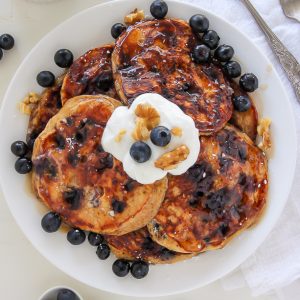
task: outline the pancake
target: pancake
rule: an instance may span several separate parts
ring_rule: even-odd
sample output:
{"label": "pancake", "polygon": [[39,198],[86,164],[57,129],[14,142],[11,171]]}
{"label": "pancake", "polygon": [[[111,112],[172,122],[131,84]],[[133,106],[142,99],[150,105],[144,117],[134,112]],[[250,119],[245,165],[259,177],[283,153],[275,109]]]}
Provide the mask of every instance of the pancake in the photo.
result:
{"label": "pancake", "polygon": [[196,43],[196,39],[189,26],[185,21],[174,19],[144,21],[129,27],[117,40],[112,56],[112,65],[115,82],[115,86],[121,100],[129,106],[136,97],[142,94],[152,92],[160,94],[177,105],[188,115],[192,117],[201,134],[211,134],[223,128],[232,115],[232,103],[231,99],[232,91],[219,66],[212,63],[197,65],[191,60],[191,52]]}
{"label": "pancake", "polygon": [[60,214],[64,221],[71,226],[85,230],[106,234],[121,235],[145,226],[156,214],[163,200],[167,186],[167,179],[165,178],[150,185],[142,185],[128,177],[124,171],[121,162],[115,159],[109,154],[103,151],[101,140],[104,128],[114,109],[122,104],[118,101],[103,95],[96,96],[80,96],[69,100],[63,107],[58,114],[49,121],[44,131],[40,134],[35,143],[32,156],[33,166],[33,174],[32,181],[35,193],[51,210]]}
{"label": "pancake", "polygon": [[[68,99],[84,94],[87,95],[104,94],[116,99],[118,98],[113,82],[111,64],[111,56],[114,45],[107,45],[90,50],[73,62],[67,73],[62,86],[61,94],[62,104],[64,105]],[[98,80],[104,78],[109,81],[106,87],[102,88],[98,86]]]}
{"label": "pancake", "polygon": [[268,181],[267,160],[264,154],[254,144],[247,135],[229,125],[213,136],[201,136],[201,151],[196,164],[184,174],[179,176],[168,176],[168,188],[164,202],[154,219],[147,225],[153,240],[171,250],[184,253],[192,253],[221,248],[233,237],[257,221],[265,207],[268,187]]}
{"label": "pancake", "polygon": [[119,258],[130,260],[141,260],[146,261],[153,264],[169,264],[185,260],[191,258],[194,254],[188,254],[178,253],[170,250],[158,244],[152,240],[146,226],[140,229],[121,236],[104,236],[111,249],[118,259]]}

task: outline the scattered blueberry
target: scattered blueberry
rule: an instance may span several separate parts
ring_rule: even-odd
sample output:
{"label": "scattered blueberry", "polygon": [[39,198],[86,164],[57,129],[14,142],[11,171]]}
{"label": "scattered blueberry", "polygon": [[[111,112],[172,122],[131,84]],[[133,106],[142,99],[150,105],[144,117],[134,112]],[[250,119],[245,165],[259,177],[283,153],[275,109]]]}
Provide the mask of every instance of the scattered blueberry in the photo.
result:
{"label": "scattered blueberry", "polygon": [[141,279],[145,277],[148,274],[149,270],[149,264],[147,262],[141,261],[136,261],[132,263],[131,269],[131,273],[133,277],[137,279]]}
{"label": "scattered blueberry", "polygon": [[71,51],[67,49],[60,49],[55,53],[54,60],[57,66],[61,67],[62,68],[67,68],[71,66],[73,62],[74,57]]}
{"label": "scattered blueberry", "polygon": [[171,133],[169,129],[163,126],[159,126],[151,130],[150,138],[153,144],[157,146],[163,147],[169,144],[171,140]]}
{"label": "scattered blueberry", "polygon": [[79,245],[83,243],[85,241],[86,237],[86,236],[85,232],[79,229],[76,229],[74,228],[70,230],[67,235],[67,240],[73,245]]}
{"label": "scattered blueberry", "polygon": [[203,43],[207,46],[212,50],[217,48],[219,44],[220,38],[216,31],[212,30],[207,30],[209,31],[205,32],[202,38]]}
{"label": "scattered blueberry", "polygon": [[195,33],[203,33],[207,31],[209,27],[209,21],[205,16],[200,14],[196,14],[190,18],[189,23],[192,29]]}
{"label": "scattered blueberry", "polygon": [[22,141],[15,141],[15,142],[11,144],[11,152],[15,155],[19,157],[24,157],[28,152],[28,147],[26,143]]}
{"label": "scattered blueberry", "polygon": [[165,1],[161,0],[156,0],[151,4],[150,9],[150,11],[152,16],[157,19],[162,19],[167,15],[168,11],[168,6]]}
{"label": "scattered blueberry", "polygon": [[250,73],[246,73],[240,78],[240,82],[239,83],[242,89],[247,92],[254,92],[258,87],[258,79],[254,74]]}
{"label": "scattered blueberry", "polygon": [[140,141],[138,141],[133,144],[130,149],[130,155],[135,161],[139,163],[143,163],[149,160],[152,152],[150,147],[145,143]]}
{"label": "scattered blueberry", "polygon": [[111,34],[114,39],[117,39],[122,33],[122,32],[126,30],[126,26],[124,24],[120,23],[117,23],[113,25],[111,29]]}
{"label": "scattered blueberry", "polygon": [[241,74],[241,67],[239,63],[235,61],[230,61],[226,63],[225,63],[223,68],[224,72],[228,77],[232,78],[236,78],[240,76]]}
{"label": "scattered blueberry", "polygon": [[110,249],[108,245],[104,243],[100,244],[97,248],[97,249],[96,253],[99,259],[104,260],[108,258],[110,254]]}
{"label": "scattered blueberry", "polygon": [[0,60],[1,60],[3,56],[3,52],[1,48],[0,49]]}
{"label": "scattered blueberry", "polygon": [[113,80],[111,72],[108,73],[104,72],[100,74],[97,79],[96,84],[99,89],[105,91],[103,92],[107,92],[113,85]]}
{"label": "scattered blueberry", "polygon": [[39,85],[43,87],[50,87],[54,85],[55,81],[55,77],[53,73],[49,71],[41,71],[37,76],[36,78]]}
{"label": "scattered blueberry", "polygon": [[192,56],[194,59],[195,63],[205,63],[209,61],[210,57],[210,48],[205,45],[197,45],[193,50]]}
{"label": "scattered blueberry", "polygon": [[101,234],[93,233],[95,232],[90,232],[88,236],[88,239],[89,243],[93,246],[99,246],[102,242],[103,244],[104,239],[102,235]]}
{"label": "scattered blueberry", "polygon": [[15,170],[20,174],[25,174],[29,173],[32,169],[32,161],[30,159],[26,158],[19,158],[15,163]]}
{"label": "scattered blueberry", "polygon": [[5,50],[9,50],[13,48],[14,44],[14,38],[9,34],[2,34],[0,37],[0,48],[4,49]]}
{"label": "scattered blueberry", "polygon": [[249,110],[251,106],[251,102],[249,98],[249,97],[240,95],[242,96],[237,96],[233,98],[233,102],[235,110],[239,111],[240,112],[245,112]]}
{"label": "scattered blueberry", "polygon": [[43,217],[41,221],[41,225],[44,231],[50,233],[56,232],[60,227],[61,225],[61,219],[59,215],[53,212],[49,212]]}
{"label": "scattered blueberry", "polygon": [[57,300],[78,300],[78,298],[74,292],[68,289],[62,289],[58,292],[57,296]]}
{"label": "scattered blueberry", "polygon": [[234,50],[231,46],[227,45],[220,45],[215,51],[215,58],[222,62],[225,62],[230,61],[234,54]]}
{"label": "scattered blueberry", "polygon": [[119,259],[115,261],[112,266],[112,269],[115,275],[117,275],[119,277],[124,277],[128,274],[130,269],[130,265],[129,261],[123,259]]}

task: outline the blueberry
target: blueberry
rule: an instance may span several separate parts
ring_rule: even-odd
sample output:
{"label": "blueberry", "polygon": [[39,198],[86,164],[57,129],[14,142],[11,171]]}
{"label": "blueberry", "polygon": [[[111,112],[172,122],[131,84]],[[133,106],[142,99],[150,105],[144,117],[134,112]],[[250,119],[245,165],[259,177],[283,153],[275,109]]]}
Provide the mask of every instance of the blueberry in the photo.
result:
{"label": "blueberry", "polygon": [[15,155],[19,157],[24,157],[28,152],[28,147],[26,143],[22,141],[15,141],[15,142],[11,144],[11,152]]}
{"label": "blueberry", "polygon": [[128,274],[130,269],[130,265],[129,261],[123,259],[119,259],[115,261],[112,266],[112,269],[115,275],[117,275],[119,277],[124,277]]}
{"label": "blueberry", "polygon": [[225,63],[223,68],[224,72],[228,77],[232,78],[236,78],[240,76],[241,74],[241,67],[239,63],[235,61],[230,61],[226,63]]}
{"label": "blueberry", "polygon": [[149,160],[152,152],[150,147],[145,143],[140,141],[138,141],[133,144],[130,149],[130,155],[135,161],[139,163],[143,163]]}
{"label": "blueberry", "polygon": [[26,158],[19,158],[15,163],[15,170],[20,174],[25,174],[29,173],[32,169],[32,161],[30,159]]}
{"label": "blueberry", "polygon": [[113,199],[112,202],[112,207],[114,212],[117,213],[122,213],[124,210],[126,206],[126,202],[122,201],[120,201],[117,199]]}
{"label": "blueberry", "polygon": [[70,230],[67,235],[67,240],[73,245],[79,245],[83,243],[85,241],[86,237],[86,236],[85,232],[79,229],[76,229],[74,228]]}
{"label": "blueberry", "polygon": [[78,298],[74,292],[68,289],[63,289],[59,290],[59,291],[57,295],[57,300],[78,300]]}
{"label": "blueberry", "polygon": [[192,29],[195,33],[203,33],[207,31],[209,27],[209,21],[205,16],[200,14],[196,14],[190,18],[189,23]]}
{"label": "blueberry", "polygon": [[5,50],[9,50],[13,48],[14,44],[14,38],[9,34],[2,34],[0,37],[0,48],[4,49]]}
{"label": "blueberry", "polygon": [[61,67],[62,68],[67,68],[71,66],[73,62],[74,57],[71,51],[67,49],[60,49],[55,53],[54,60],[57,66]]}
{"label": "blueberry", "polygon": [[210,49],[205,45],[197,45],[193,50],[192,56],[194,59],[195,63],[205,63],[209,61],[210,57]]}
{"label": "blueberry", "polygon": [[96,253],[99,259],[104,260],[108,258],[110,254],[110,249],[108,245],[103,243],[99,245],[97,249]]}
{"label": "blueberry", "polygon": [[1,60],[3,56],[3,52],[1,48],[0,49],[0,60]]}
{"label": "blueberry", "polygon": [[207,30],[209,31],[205,32],[202,38],[203,43],[211,49],[216,49],[219,44],[220,38],[216,31],[212,30]]}
{"label": "blueberry", "polygon": [[254,74],[250,73],[246,73],[240,78],[240,82],[239,83],[242,89],[247,92],[254,92],[258,87],[258,79]]}
{"label": "blueberry", "polygon": [[108,73],[104,72],[100,74],[97,79],[96,84],[99,89],[105,92],[107,92],[113,85],[113,78],[111,72]]}
{"label": "blueberry", "polygon": [[126,26],[124,24],[120,23],[117,23],[113,25],[111,29],[111,34],[114,39],[117,39],[122,33],[122,32],[126,30]]}
{"label": "blueberry", "polygon": [[151,130],[150,138],[153,144],[157,146],[163,147],[169,144],[171,140],[171,133],[169,129],[163,126],[159,126]]}
{"label": "blueberry", "polygon": [[43,87],[50,87],[54,85],[55,81],[55,77],[53,73],[49,71],[42,71],[37,75],[36,79],[39,85]]}
{"label": "blueberry", "polygon": [[59,215],[53,212],[49,212],[43,217],[41,221],[41,225],[44,231],[50,233],[56,232],[60,227],[61,225],[61,219]]}
{"label": "blueberry", "polygon": [[131,273],[133,277],[137,279],[141,279],[145,277],[148,274],[149,270],[149,264],[147,262],[141,261],[136,261],[132,263],[131,269]]}
{"label": "blueberry", "polygon": [[234,50],[231,46],[227,45],[220,45],[215,51],[215,58],[222,62],[225,62],[230,61],[234,54]]}
{"label": "blueberry", "polygon": [[157,19],[162,19],[167,15],[168,11],[168,6],[165,1],[161,0],[156,0],[151,4],[150,9],[150,11],[152,16]]}
{"label": "blueberry", "polygon": [[233,102],[235,110],[236,110],[240,112],[245,112],[249,110],[251,106],[251,102],[250,99],[246,96],[237,96],[233,98]]}
{"label": "blueberry", "polygon": [[81,204],[81,200],[83,195],[83,191],[80,189],[74,187],[70,187],[65,191],[63,193],[63,199],[69,204],[70,204],[72,210],[78,210]]}
{"label": "blueberry", "polygon": [[88,239],[89,243],[93,246],[99,246],[102,242],[103,244],[104,239],[102,235],[101,234],[93,233],[95,232],[90,232],[88,236]]}

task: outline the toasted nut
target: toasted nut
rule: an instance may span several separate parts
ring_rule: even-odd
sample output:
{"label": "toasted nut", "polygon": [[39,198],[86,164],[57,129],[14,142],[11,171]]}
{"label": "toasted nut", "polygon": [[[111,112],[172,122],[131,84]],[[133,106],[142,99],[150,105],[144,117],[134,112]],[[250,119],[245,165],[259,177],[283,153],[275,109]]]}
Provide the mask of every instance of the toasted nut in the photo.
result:
{"label": "toasted nut", "polygon": [[135,9],[134,11],[124,17],[124,23],[127,25],[132,25],[138,22],[139,22],[145,18],[145,15],[143,10],[141,10]]}
{"label": "toasted nut", "polygon": [[175,127],[171,129],[171,133],[175,136],[181,137],[182,135],[182,129],[178,127]]}
{"label": "toasted nut", "polygon": [[149,130],[151,130],[157,126],[160,122],[160,116],[158,112],[155,108],[148,104],[140,104],[136,107],[135,112],[136,116],[140,118],[142,118],[146,120],[146,125]]}
{"label": "toasted nut", "polygon": [[30,115],[33,109],[37,104],[40,101],[41,97],[42,96],[34,92],[31,92],[27,94],[19,105],[19,110],[24,114]]}
{"label": "toasted nut", "polygon": [[134,139],[137,141],[145,141],[149,139],[150,135],[150,131],[147,127],[146,123],[146,119],[141,118],[137,118],[136,122],[136,126],[132,134],[133,139]]}
{"label": "toasted nut", "polygon": [[24,114],[29,115],[31,114],[32,109],[30,105],[31,104],[27,104],[23,102],[19,103],[19,108],[20,112]]}
{"label": "toasted nut", "polygon": [[117,142],[120,142],[126,133],[127,131],[125,129],[121,129],[123,130],[120,130],[118,134],[115,138],[116,143]]}
{"label": "toasted nut", "polygon": [[262,139],[258,146],[261,150],[266,151],[270,150],[272,146],[270,129],[271,121],[272,120],[268,118],[264,118],[259,121],[259,124],[257,128],[258,134]]}

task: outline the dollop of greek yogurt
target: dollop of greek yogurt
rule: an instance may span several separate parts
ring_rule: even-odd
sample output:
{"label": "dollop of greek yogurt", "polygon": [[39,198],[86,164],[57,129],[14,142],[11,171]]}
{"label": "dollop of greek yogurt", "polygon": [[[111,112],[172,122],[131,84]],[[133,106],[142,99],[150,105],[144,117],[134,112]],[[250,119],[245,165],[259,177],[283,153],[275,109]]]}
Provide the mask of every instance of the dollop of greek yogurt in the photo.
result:
{"label": "dollop of greek yogurt", "polygon": [[[102,137],[102,146],[104,150],[112,155],[123,163],[123,167],[128,176],[142,184],[150,184],[164,177],[169,173],[173,175],[180,175],[186,172],[190,167],[194,165],[198,157],[200,149],[199,133],[192,118],[188,116],[175,104],[169,101],[160,95],[153,93],[146,93],[137,97],[129,108],[124,106],[118,107],[113,113],[108,121]],[[137,116],[135,112],[138,104],[147,104],[154,108],[159,113],[160,119],[158,126],[163,126],[174,132],[168,145],[164,147],[160,147],[153,144],[150,138],[143,141],[149,145],[152,153],[149,160],[143,163],[136,162],[130,155],[130,148],[137,141],[133,137],[133,133],[136,127]],[[177,164],[174,168],[167,170],[162,169],[155,166],[155,162],[163,155],[170,152],[184,144],[189,149],[189,153],[185,159]],[[176,130],[180,132],[180,134],[175,134]]]}

